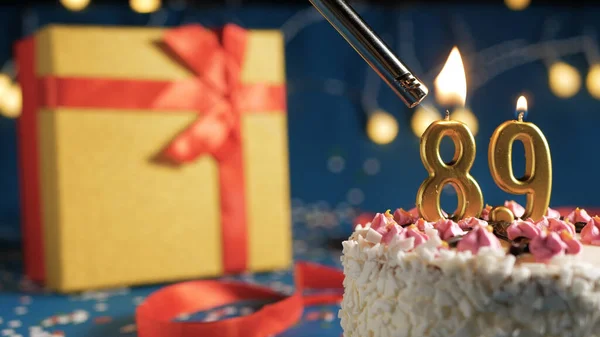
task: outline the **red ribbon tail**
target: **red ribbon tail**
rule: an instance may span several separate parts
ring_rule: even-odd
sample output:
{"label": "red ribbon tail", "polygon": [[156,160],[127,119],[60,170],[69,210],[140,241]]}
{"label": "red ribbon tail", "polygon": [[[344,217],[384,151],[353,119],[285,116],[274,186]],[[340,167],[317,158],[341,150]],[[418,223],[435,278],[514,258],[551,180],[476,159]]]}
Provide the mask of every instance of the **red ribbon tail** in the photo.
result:
{"label": "red ribbon tail", "polygon": [[[195,337],[200,336],[223,337],[264,337],[279,333],[294,325],[300,319],[305,305],[316,304],[336,304],[342,299],[343,281],[344,276],[340,270],[309,263],[298,263],[295,268],[296,290],[292,296],[284,297],[268,288],[240,283],[228,283],[216,281],[195,281],[181,283],[166,287],[150,295],[147,300],[138,307],[136,314],[139,337]],[[177,314],[195,312],[237,302],[246,299],[274,299],[274,303],[265,306],[253,314],[214,322],[177,322],[172,320]],[[336,294],[329,293],[309,295],[303,298],[302,290],[337,290]]]}

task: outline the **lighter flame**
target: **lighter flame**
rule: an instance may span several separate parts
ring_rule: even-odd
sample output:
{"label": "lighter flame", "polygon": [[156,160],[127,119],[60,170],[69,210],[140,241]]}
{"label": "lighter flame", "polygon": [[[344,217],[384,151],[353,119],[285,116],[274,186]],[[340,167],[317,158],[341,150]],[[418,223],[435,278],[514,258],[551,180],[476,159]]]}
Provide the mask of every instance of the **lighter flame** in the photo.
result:
{"label": "lighter flame", "polygon": [[457,47],[454,47],[451,52],[443,68],[435,81],[436,95],[436,99],[438,103],[444,106],[464,106],[466,101],[466,95],[467,89],[465,72],[464,67],[460,53]]}
{"label": "lighter flame", "polygon": [[519,112],[527,112],[528,108],[527,101],[525,97],[524,96],[520,96],[517,101],[516,107],[516,111]]}

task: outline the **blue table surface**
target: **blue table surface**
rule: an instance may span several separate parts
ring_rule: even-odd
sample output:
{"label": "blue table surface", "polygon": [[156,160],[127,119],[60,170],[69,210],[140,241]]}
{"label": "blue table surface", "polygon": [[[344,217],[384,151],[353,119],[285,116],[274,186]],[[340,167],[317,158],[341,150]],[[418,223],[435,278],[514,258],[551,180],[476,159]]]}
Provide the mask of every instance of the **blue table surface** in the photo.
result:
{"label": "blue table surface", "polygon": [[[92,337],[137,336],[134,315],[136,307],[151,293],[165,285],[160,285],[84,292],[72,295],[60,295],[46,290],[23,277],[20,253],[17,248],[0,250],[0,337],[48,337],[61,336]],[[325,239],[327,234],[317,228],[294,228],[294,260],[310,261],[330,266],[340,267],[341,250],[329,248]],[[337,315],[340,306],[334,305],[307,307],[300,322],[278,336],[288,337],[315,336],[341,336],[342,332]],[[286,270],[269,273],[250,273],[222,278],[239,280],[264,285],[283,293],[293,293],[292,270]],[[230,306],[211,309],[210,311],[179,315],[177,319],[187,321],[211,321],[239,315],[244,315],[261,307],[265,302],[249,301]]]}

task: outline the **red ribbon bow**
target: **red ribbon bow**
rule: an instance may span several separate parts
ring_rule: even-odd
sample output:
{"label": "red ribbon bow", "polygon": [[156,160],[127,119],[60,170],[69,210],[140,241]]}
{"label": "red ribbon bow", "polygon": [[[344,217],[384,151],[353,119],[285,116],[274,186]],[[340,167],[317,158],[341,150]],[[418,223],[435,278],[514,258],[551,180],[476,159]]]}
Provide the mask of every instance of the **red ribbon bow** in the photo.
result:
{"label": "red ribbon bow", "polygon": [[173,140],[164,153],[168,158],[179,163],[190,161],[205,153],[210,153],[219,160],[230,156],[235,149],[240,147],[240,113],[246,111],[280,111],[285,109],[285,92],[281,85],[273,86],[264,83],[250,84],[243,84],[241,80],[243,63],[245,56],[247,36],[247,31],[238,26],[230,24],[223,28],[220,41],[217,33],[197,25],[173,29],[166,33],[163,40],[166,45],[197,77],[184,81],[173,82],[157,99],[156,103],[158,107],[183,109],[188,108],[191,104],[202,113],[201,117]]}

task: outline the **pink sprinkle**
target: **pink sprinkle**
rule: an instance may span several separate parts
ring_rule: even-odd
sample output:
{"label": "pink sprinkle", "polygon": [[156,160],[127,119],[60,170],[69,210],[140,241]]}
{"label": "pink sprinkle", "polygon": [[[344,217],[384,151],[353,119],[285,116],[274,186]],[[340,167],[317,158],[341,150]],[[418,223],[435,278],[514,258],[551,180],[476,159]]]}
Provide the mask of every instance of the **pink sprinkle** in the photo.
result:
{"label": "pink sprinkle", "polygon": [[528,239],[532,239],[540,234],[541,231],[533,222],[520,220],[514,220],[511,224],[506,230],[508,238],[511,240],[514,240],[519,237],[524,237]]}
{"label": "pink sprinkle", "polygon": [[542,232],[541,234],[532,239],[529,245],[530,252],[531,252],[538,262],[546,262],[555,256],[564,253],[568,247],[564,241],[560,237],[558,233],[552,232]]}
{"label": "pink sprinkle", "polygon": [[433,223],[427,221],[422,218],[419,218],[415,224],[420,231],[425,232],[426,229],[432,229],[434,228]]}
{"label": "pink sprinkle", "polygon": [[501,244],[498,239],[488,228],[482,226],[478,226],[473,228],[470,232],[463,237],[457,246],[457,250],[462,251],[470,251],[476,255],[480,248],[485,247],[491,247],[496,249],[500,249],[502,248]]}
{"label": "pink sprinkle", "polygon": [[566,230],[566,231],[570,233],[568,234],[575,235],[576,231],[574,227],[575,226],[570,223],[566,223],[566,222],[559,219],[553,218],[548,218],[548,230],[559,233]]}
{"label": "pink sprinkle", "polygon": [[414,246],[415,248],[428,240],[428,236],[420,231],[418,229],[416,226],[412,225],[407,228],[405,233],[407,238],[413,237],[414,239]]}
{"label": "pink sprinkle", "polygon": [[393,219],[400,225],[408,225],[413,223],[416,219],[411,213],[401,208],[400,208],[395,211],[393,215]]}
{"label": "pink sprinkle", "polygon": [[565,221],[569,221],[570,223],[574,224],[578,222],[583,222],[587,223],[588,222],[592,219],[590,215],[583,209],[577,208],[565,217]]}
{"label": "pink sprinkle", "polygon": [[492,209],[492,207],[490,205],[486,205],[484,209],[482,211],[481,216],[483,220],[488,221],[489,221],[489,215]]}
{"label": "pink sprinkle", "polygon": [[377,213],[371,222],[371,228],[375,230],[377,230],[382,227],[386,227],[388,223],[388,220],[386,216],[382,213]]}
{"label": "pink sprinkle", "polygon": [[420,217],[419,212],[417,207],[415,207],[413,208],[408,211],[414,219],[418,219]]}
{"label": "pink sprinkle", "polygon": [[580,241],[574,238],[569,232],[565,230],[560,233],[560,237],[566,245],[566,249],[565,253],[575,255],[580,253],[582,249],[582,245]]}
{"label": "pink sprinkle", "polygon": [[433,226],[437,229],[442,240],[448,240],[448,239],[458,235],[462,235],[466,233],[461,229],[457,223],[449,219],[439,219]]}
{"label": "pink sprinkle", "polygon": [[514,201],[505,201],[505,202],[504,206],[508,208],[512,212],[515,217],[516,218],[520,218],[524,215],[525,211],[525,210],[521,205]]}
{"label": "pink sprinkle", "polygon": [[388,244],[395,241],[396,240],[401,238],[402,234],[404,234],[405,230],[405,229],[398,225],[394,225],[392,226],[391,226],[388,232],[383,235],[381,242],[387,244]]}
{"label": "pink sprinkle", "polygon": [[600,217],[596,216],[589,221],[587,223],[581,231],[581,241],[586,244],[588,244],[600,246]]}
{"label": "pink sprinkle", "polygon": [[561,215],[560,214],[558,211],[548,207],[546,215],[549,218],[560,218]]}
{"label": "pink sprinkle", "polygon": [[476,227],[481,226],[485,227],[489,224],[485,221],[474,217],[470,217],[460,220],[458,223],[459,227],[464,230],[469,230]]}
{"label": "pink sprinkle", "polygon": [[[545,216],[543,216],[542,219],[538,220],[535,224],[540,230],[548,229],[549,225],[549,218]],[[529,221],[531,221],[531,219],[526,220]]]}

